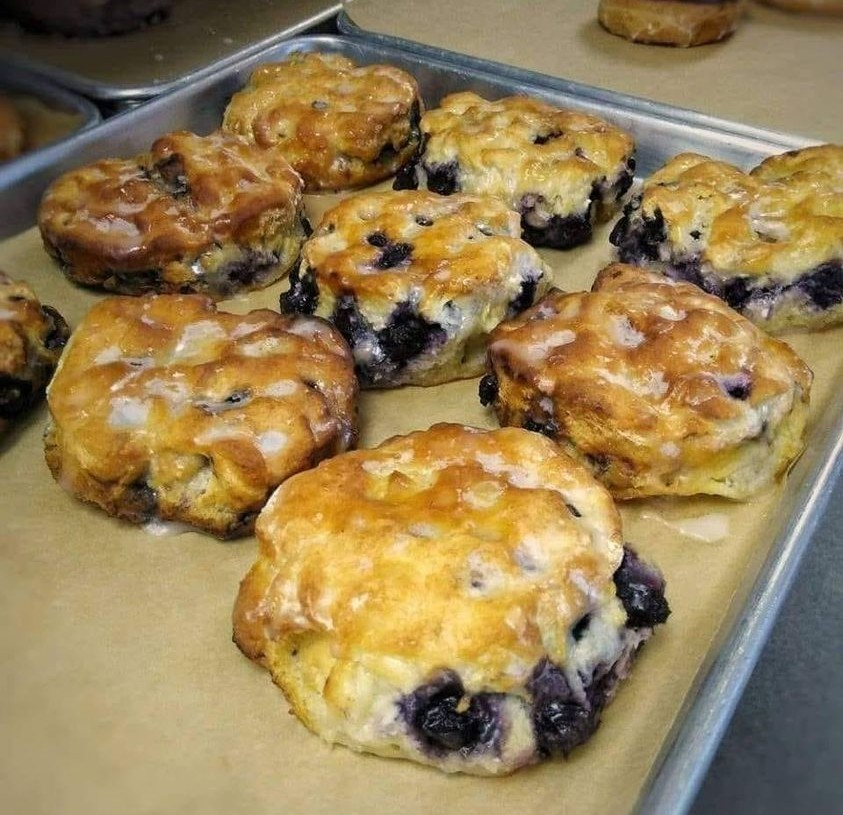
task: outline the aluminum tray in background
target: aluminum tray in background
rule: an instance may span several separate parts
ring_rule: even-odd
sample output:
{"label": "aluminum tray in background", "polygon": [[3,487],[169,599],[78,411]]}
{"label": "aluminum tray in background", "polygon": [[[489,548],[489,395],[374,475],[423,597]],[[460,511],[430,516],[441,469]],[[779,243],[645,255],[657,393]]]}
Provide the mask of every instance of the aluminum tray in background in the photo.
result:
{"label": "aluminum tray in background", "polygon": [[[61,115],[63,120],[59,123],[45,120],[42,124],[51,126],[50,141],[28,150],[19,157],[0,164],[0,189],[4,183],[4,176],[12,166],[23,168],[20,172],[29,172],[23,164],[33,160],[38,163],[39,152],[49,145],[55,145],[62,142],[73,134],[89,128],[101,121],[100,113],[90,101],[71,92],[59,87],[37,75],[31,74],[17,66],[0,61],[0,92],[11,97],[26,97],[41,103],[45,109],[44,115],[48,120],[51,111]],[[37,132],[36,137],[39,142],[43,140],[45,134]],[[40,127],[37,122],[31,126]]]}
{"label": "aluminum tray in background", "polygon": [[[387,61],[411,71],[417,78],[428,106],[436,103],[443,94],[468,88],[490,97],[522,92],[602,115],[634,133],[638,144],[638,169],[644,176],[680,150],[697,150],[746,166],[769,154],[808,143],[800,138],[760,130],[539,75],[471,60],[470,64],[448,54],[422,54],[380,43],[331,37],[309,37],[293,40],[247,58],[140,108],[116,117],[95,130],[77,135],[59,151],[45,152],[38,166],[3,190],[14,195],[0,195],[0,223],[4,223],[13,210],[8,201],[24,198],[31,214],[43,186],[61,171],[107,155],[133,155],[166,130],[184,127],[205,133],[217,126],[228,98],[243,84],[252,68],[260,62],[282,58],[293,50],[337,50],[361,62]],[[834,397],[820,424],[812,428],[806,453],[789,481],[769,528],[774,539],[763,564],[752,564],[756,581],[738,588],[728,612],[713,638],[702,666],[647,781],[640,779],[644,791],[638,806],[645,813],[681,812],[688,806],[762,646],[840,468],[840,452],[843,445],[843,400]]]}
{"label": "aluminum tray in background", "polygon": [[0,54],[31,72],[84,95],[116,106],[153,97],[267,47],[285,38],[302,32],[335,15],[342,8],[339,0],[298,0],[294,3],[263,0],[176,0],[168,17],[159,23],[126,34],[107,37],[72,38],[30,33],[9,22],[0,23]]}

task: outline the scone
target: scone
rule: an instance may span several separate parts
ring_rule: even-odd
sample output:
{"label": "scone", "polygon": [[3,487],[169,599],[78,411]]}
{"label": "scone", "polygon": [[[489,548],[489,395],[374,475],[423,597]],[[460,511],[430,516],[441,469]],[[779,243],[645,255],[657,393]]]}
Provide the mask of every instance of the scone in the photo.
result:
{"label": "scone", "polygon": [[406,384],[429,385],[481,374],[485,363],[485,344],[489,332],[498,322],[527,308],[549,288],[549,271],[535,250],[520,239],[519,215],[499,200],[488,196],[456,195],[445,197],[424,190],[361,194],[347,199],[328,212],[303,249],[301,267],[291,275],[291,289],[280,298],[281,311],[313,313],[331,320],[351,345],[361,383],[369,387],[389,387]]}
{"label": "scone", "polygon": [[768,158],[748,174],[731,165],[688,152],[675,157],[646,181],[641,194],[628,204],[609,238],[617,247],[619,260],[660,269],[670,277],[691,281],[720,298],[767,331],[775,332],[795,327],[819,328],[843,321],[843,145],[825,145],[793,151]]}
{"label": "scone", "polygon": [[412,76],[393,66],[380,64],[360,66],[344,56],[328,53],[296,53],[283,62],[260,65],[252,74],[247,86],[233,96],[225,112],[223,126],[227,130],[247,137],[262,147],[284,156],[302,176],[308,192],[348,189],[372,184],[392,176],[416,151],[420,139],[418,126],[421,104],[417,83]]}
{"label": "scone", "polygon": [[735,31],[746,6],[742,0],[600,0],[597,17],[602,26],[612,33],[636,42],[687,47],[719,41]]}
{"label": "scone", "polygon": [[182,131],[158,138],[149,152],[132,159],[106,159],[62,175],[48,188],[39,207],[38,222],[46,250],[58,261],[66,275],[76,283],[126,294],[199,292],[218,298],[266,286],[283,276],[297,260],[308,226],[304,215],[301,179],[283,158],[266,151],[239,137],[219,131],[205,137]]}
{"label": "scone", "polygon": [[406,758],[448,771],[487,775],[504,774],[554,755],[565,755],[589,738],[641,645],[669,615],[662,576],[623,546],[620,517],[609,495],[582,467],[541,436],[518,429],[483,431],[455,425],[437,425],[428,430],[388,440],[375,449],[344,454],[289,480],[275,493],[257,522],[260,556],[241,584],[233,615],[235,642],[247,656],[267,667],[302,723],[327,741],[387,757]]}
{"label": "scone", "polygon": [[0,94],[0,163],[16,157],[23,151],[25,138],[24,121],[10,98]]}
{"label": "scone", "polygon": [[9,423],[43,396],[45,387],[55,368],[70,333],[66,322],[58,312],[49,306],[41,305],[28,284],[13,280],[0,270],[0,434],[4,431]]}
{"label": "scone", "polygon": [[598,117],[580,112],[559,109],[535,99],[517,95],[490,102],[471,92],[462,92],[443,97],[439,108],[426,112],[421,121],[422,145],[414,162],[397,175],[395,189],[421,187],[445,195],[460,192],[497,196],[522,215],[523,238],[533,245],[565,249],[588,241],[595,221],[609,219],[632,182],[634,166],[632,137]]}
{"label": "scone", "polygon": [[480,395],[483,404],[492,404],[502,424],[520,426],[546,434],[587,465],[617,498],[705,493],[746,500],[784,473],[802,450],[812,372],[788,345],[767,335],[714,296],[702,292],[698,287],[630,266],[612,264],[600,272],[591,291],[568,294],[555,291],[520,317],[501,324],[490,336],[488,375],[481,380]]}
{"label": "scone", "polygon": [[225,539],[251,532],[256,516],[274,488],[287,477],[349,447],[356,440],[356,385],[350,353],[340,335],[326,322],[312,317],[286,317],[265,309],[241,316],[217,311],[212,301],[201,295],[150,295],[138,298],[109,297],[92,308],[75,331],[47,393],[51,419],[45,435],[46,460],[56,480],[73,495],[131,523],[172,522],[187,524]]}

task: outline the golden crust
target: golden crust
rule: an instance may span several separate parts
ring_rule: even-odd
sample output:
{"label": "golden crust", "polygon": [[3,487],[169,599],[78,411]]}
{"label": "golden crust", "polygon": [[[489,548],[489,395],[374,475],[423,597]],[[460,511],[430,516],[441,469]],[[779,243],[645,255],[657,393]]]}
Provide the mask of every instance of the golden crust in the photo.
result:
{"label": "golden crust", "polygon": [[586,113],[561,109],[529,97],[513,96],[490,102],[471,92],[460,92],[444,97],[437,108],[426,112],[421,121],[421,128],[426,140],[423,156],[424,166],[458,164],[459,190],[468,193],[500,196],[512,209],[522,208],[525,196],[542,196],[541,204],[548,214],[562,217],[580,214],[588,210],[597,185],[598,218],[607,218],[615,208],[614,185],[626,170],[634,149],[633,137],[603,120]]}
{"label": "golden crust", "polygon": [[267,285],[282,276],[296,260],[304,237],[302,180],[283,158],[261,149],[239,137],[218,131],[204,138],[182,130],[157,139],[149,152],[132,159],[105,159],[62,175],[45,193],[37,219],[47,251],[62,264],[66,274],[75,282],[130,294],[152,291],[163,293],[198,291],[218,297]]}
{"label": "golden crust", "polygon": [[[431,429],[388,440],[375,449],[344,454],[287,481],[274,495],[257,521],[260,556],[242,583],[233,613],[234,639],[246,655],[265,664],[303,722],[327,740],[390,756],[400,755],[446,768],[482,773],[506,772],[537,758],[531,724],[519,704],[512,704],[499,756],[425,756],[406,734],[400,715],[400,698],[446,670],[458,673],[467,693],[527,694],[525,687],[536,664],[547,657],[572,676],[590,677],[596,663],[615,658],[626,615],[615,595],[613,576],[623,555],[620,517],[608,493],[580,466],[543,437],[518,429],[484,431],[453,425],[436,425]],[[598,622],[587,656],[577,650],[570,629],[587,612]]]}
{"label": "golden crust", "polygon": [[[427,385],[480,374],[485,362],[485,340],[492,328],[510,313],[527,285],[530,295],[518,308],[525,308],[549,288],[549,270],[535,250],[520,239],[520,216],[499,200],[488,196],[453,195],[447,197],[424,191],[357,194],[328,211],[303,250],[300,276],[311,275],[319,290],[316,314],[331,319],[341,298],[353,296],[358,310],[371,329],[366,337],[348,337],[360,367],[371,370],[368,379],[377,386],[404,384]],[[374,333],[383,329],[398,308],[411,303],[415,313],[445,331],[444,337],[403,366],[387,372],[373,356]],[[390,252],[400,259],[392,266]]]}
{"label": "golden crust", "polygon": [[[713,278],[710,288],[714,291],[735,278],[744,278],[748,286],[767,289],[770,296],[752,298],[736,306],[746,316],[769,331],[796,326],[816,327],[843,320],[843,304],[826,302],[834,296],[819,297],[819,303],[810,302],[805,293],[789,287],[826,264],[839,266],[843,257],[843,145],[821,145],[770,157],[748,174],[729,164],[688,152],[675,157],[645,181],[639,205],[624,219],[633,237],[644,221],[664,223],[664,236],[651,254],[659,262],[686,268],[690,262],[698,264],[702,278]],[[625,254],[621,240],[620,260],[647,263],[647,259],[635,256],[636,248]]]}
{"label": "golden crust", "polygon": [[358,66],[352,60],[337,54],[295,54],[284,62],[260,65],[252,74],[247,86],[233,96],[225,112],[223,127],[283,155],[303,177],[307,191],[347,189],[371,184],[389,177],[412,156],[418,145],[417,120],[421,105],[418,87],[414,78],[400,69],[387,65]]}
{"label": "golden crust", "polygon": [[659,274],[615,263],[600,273],[591,292],[568,294],[556,291],[518,318],[501,324],[490,338],[489,365],[499,384],[494,406],[502,424],[522,425],[532,421],[589,465],[617,498],[630,498],[649,495],[710,493],[744,500],[782,474],[802,450],[812,373],[787,344],[769,337],[715,297],[688,283],[675,283]]}
{"label": "golden crust", "polygon": [[24,150],[25,132],[23,119],[11,100],[0,93],[0,162],[6,161],[19,155]]}
{"label": "golden crust", "polygon": [[356,382],[347,345],[332,327],[317,318],[285,317],[264,309],[241,316],[217,311],[210,299],[196,295],[164,295],[137,298],[109,297],[92,308],[74,334],[47,393],[51,420],[45,439],[47,461],[56,480],[77,497],[97,504],[110,514],[138,523],[156,520],[185,522],[223,538],[246,533],[272,490],[288,476],[348,447],[356,440]]}
{"label": "golden crust", "polygon": [[724,0],[720,2],[686,2],[679,0],[600,0],[597,17],[602,26],[611,33],[624,37],[634,42],[690,47],[718,41],[734,32],[744,11],[745,5],[742,0]]}
{"label": "golden crust", "polygon": [[69,333],[66,323],[58,312],[47,306],[42,306],[29,286],[22,282],[16,281],[0,270],[0,432],[6,429],[8,423],[42,396],[45,387],[56,366]]}

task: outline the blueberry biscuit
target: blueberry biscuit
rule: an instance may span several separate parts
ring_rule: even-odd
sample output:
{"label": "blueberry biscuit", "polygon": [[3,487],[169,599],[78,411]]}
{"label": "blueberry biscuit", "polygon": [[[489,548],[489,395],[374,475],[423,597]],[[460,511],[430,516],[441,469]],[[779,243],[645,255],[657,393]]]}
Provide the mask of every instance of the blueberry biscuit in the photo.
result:
{"label": "blueberry biscuit", "polygon": [[802,450],[812,373],[788,345],[767,335],[720,300],[694,286],[634,267],[613,263],[599,274],[591,292],[568,294],[555,291],[520,317],[499,325],[489,342],[489,374],[481,380],[480,397],[483,404],[492,404],[502,424],[521,426],[544,433],[585,463],[617,498],[706,493],[744,500],[765,487],[785,471]]}
{"label": "blueberry biscuit", "polygon": [[746,7],[743,0],[600,0],[598,18],[602,26],[610,32],[635,42],[686,47],[696,46],[721,40],[734,32]]}
{"label": "blueberry biscuit", "polygon": [[369,185],[390,177],[415,153],[419,142],[420,97],[415,79],[404,71],[389,65],[358,66],[351,60],[337,53],[292,54],[285,62],[260,65],[252,74],[246,87],[234,95],[225,112],[223,127],[286,157],[303,178],[308,192],[346,189]]}
{"label": "blueberry biscuit", "polygon": [[405,384],[428,385],[481,374],[485,360],[485,344],[489,331],[503,319],[521,312],[548,289],[549,271],[535,250],[519,238],[519,216],[499,200],[488,196],[456,195],[445,197],[424,190],[362,194],[347,199],[327,213],[313,236],[305,243],[300,269],[291,275],[291,289],[281,297],[281,311],[312,313],[331,319],[351,345],[361,383],[365,386],[388,387]]}
{"label": "blueberry biscuit", "polygon": [[498,196],[521,214],[523,238],[534,245],[564,249],[589,241],[595,221],[608,219],[615,212],[619,200],[632,183],[634,166],[632,137],[599,118],[585,113],[559,109],[531,98],[516,96],[490,102],[471,92],[462,92],[445,97],[438,108],[427,112],[420,121],[424,141],[414,163],[400,173],[395,183],[396,189],[419,186],[444,195],[460,192]]}
{"label": "blueberry biscuit", "polygon": [[314,317],[284,317],[270,310],[256,310],[242,316],[217,311],[210,299],[199,295],[149,295],[137,298],[109,297],[94,306],[74,333],[47,393],[51,420],[45,435],[46,460],[56,480],[77,498],[96,504],[111,515],[139,524],[158,521],[186,523],[224,539],[248,533],[272,490],[287,477],[349,447],[356,440],[356,385],[350,353],[340,335],[327,323]]}
{"label": "blueberry biscuit", "polygon": [[8,423],[40,399],[57,363],[69,335],[68,325],[55,309],[39,303],[33,292],[26,284],[13,280],[0,270],[0,434],[6,429]]}
{"label": "blueberry biscuit", "polygon": [[731,165],[691,153],[678,155],[645,182],[642,193],[627,205],[610,238],[623,261],[662,269],[667,276],[690,281],[719,297],[765,330],[775,332],[796,327],[818,328],[843,321],[843,146],[825,145],[793,151],[766,159],[748,174]]}
{"label": "blueberry biscuit", "polygon": [[256,523],[261,555],[241,584],[233,615],[235,642],[247,656],[266,666],[302,723],[326,740],[387,757],[406,758],[448,771],[487,775],[504,774],[554,755],[565,755],[589,738],[641,645],[669,615],[662,576],[623,546],[620,517],[609,495],[582,467],[541,436],[518,429],[484,431],[453,425],[437,425],[429,430],[391,439],[375,449],[345,454],[287,481],[275,494]]}
{"label": "blueberry biscuit", "polygon": [[304,217],[301,179],[283,158],[261,149],[239,137],[219,131],[203,138],[188,132],[171,133],[158,139],[148,152],[130,160],[105,159],[63,175],[46,191],[39,210],[38,221],[46,250],[58,261],[66,275],[77,283],[126,294],[203,292],[217,298],[266,286],[283,276],[298,258],[307,227]]}

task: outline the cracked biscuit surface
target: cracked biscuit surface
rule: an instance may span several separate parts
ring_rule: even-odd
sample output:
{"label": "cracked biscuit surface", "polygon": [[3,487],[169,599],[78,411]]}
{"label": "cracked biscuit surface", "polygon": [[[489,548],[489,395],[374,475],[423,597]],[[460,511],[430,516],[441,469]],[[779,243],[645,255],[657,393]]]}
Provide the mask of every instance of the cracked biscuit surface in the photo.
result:
{"label": "cracked biscuit surface", "polygon": [[489,373],[481,382],[481,402],[492,404],[502,424],[521,426],[546,434],[586,464],[617,498],[705,493],[746,500],[781,475],[802,451],[812,372],[788,345],[767,335],[721,301],[694,286],[634,267],[613,263],[599,274],[592,291],[569,294],[555,291],[517,319],[503,323],[493,332],[489,346]]}
{"label": "cracked biscuit surface", "polygon": [[261,146],[284,156],[302,176],[308,192],[347,189],[369,185],[390,177],[414,154],[419,142],[418,122],[422,106],[415,78],[396,67],[382,64],[360,66],[343,55],[327,53],[296,53],[283,62],[260,65],[252,74],[246,87],[233,96],[225,112],[223,126],[226,130],[243,135]]}
{"label": "cracked biscuit surface", "polygon": [[771,333],[794,328],[819,328],[843,321],[843,145],[820,145],[769,157],[748,173],[729,164],[692,153],[679,154],[647,180],[640,195],[628,204],[610,236],[621,261],[658,268],[671,277],[687,280],[720,297],[752,321]]}
{"label": "cracked biscuit surface", "polygon": [[151,295],[138,298],[109,297],[92,308],[75,332],[47,393],[51,419],[45,437],[46,460],[56,480],[74,496],[97,505],[108,513],[134,523],[181,522],[223,538],[247,534],[272,490],[285,478],[351,446],[356,441],[356,385],[350,353],[336,330],[317,317],[285,317],[268,310],[257,310],[241,316],[217,311],[212,301],[200,295]]}
{"label": "cracked biscuit surface", "polygon": [[661,575],[623,546],[620,517],[608,493],[583,468],[543,437],[518,429],[483,431],[455,425],[437,425],[427,430],[388,440],[375,449],[344,454],[287,481],[274,495],[256,523],[261,554],[241,586],[233,614],[235,642],[247,656],[264,664],[286,696],[295,714],[323,739],[382,756],[407,758],[448,771],[484,775],[503,774],[554,755],[564,755],[589,738],[640,646],[669,614]]}
{"label": "cracked biscuit surface", "polygon": [[66,322],[56,310],[39,302],[31,288],[23,282],[14,280],[0,270],[0,433],[17,417],[40,399],[55,368],[70,333]]}
{"label": "cracked biscuit surface", "polygon": [[523,238],[534,245],[567,248],[589,241],[595,221],[608,219],[631,184],[634,166],[632,137],[602,119],[589,114],[557,108],[535,99],[516,95],[490,102],[472,92],[460,92],[444,97],[437,108],[426,112],[421,121],[422,145],[414,165],[408,165],[395,181],[396,189],[419,186],[445,195],[456,192],[495,195],[521,214]]}
{"label": "cracked biscuit surface", "polygon": [[504,318],[519,313],[549,288],[549,270],[534,249],[520,239],[519,216],[499,200],[488,196],[454,195],[445,197],[424,190],[357,194],[328,211],[303,249],[301,268],[291,276],[291,289],[280,298],[282,311],[313,313],[333,321],[351,345],[362,385],[373,387],[389,387],[406,384],[429,385],[477,375],[483,371],[487,334]]}
{"label": "cracked biscuit surface", "polygon": [[148,152],[131,159],[105,159],[64,174],[49,187],[39,207],[38,222],[46,249],[73,282],[124,294],[200,292],[219,298],[266,286],[283,276],[298,258],[307,227],[304,217],[301,179],[284,159],[261,149],[239,137],[219,131],[203,137],[182,130],[158,138]]}

